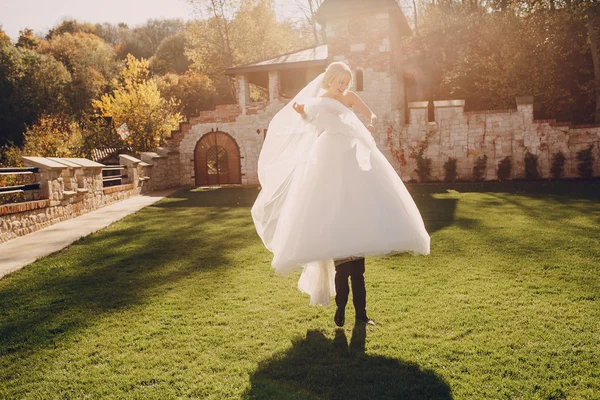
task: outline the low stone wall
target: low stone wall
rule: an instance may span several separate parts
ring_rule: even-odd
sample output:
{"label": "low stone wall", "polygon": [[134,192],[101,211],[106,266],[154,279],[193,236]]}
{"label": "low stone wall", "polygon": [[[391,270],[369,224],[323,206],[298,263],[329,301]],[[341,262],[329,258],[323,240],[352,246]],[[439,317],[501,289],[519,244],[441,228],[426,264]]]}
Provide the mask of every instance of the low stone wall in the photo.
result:
{"label": "low stone wall", "polygon": [[151,178],[144,174],[151,169],[150,165],[129,156],[121,155],[120,162],[127,167],[127,180],[121,185],[104,188],[102,181],[102,169],[103,165],[86,159],[66,158],[54,158],[24,157],[23,160],[26,165],[40,168],[41,200],[3,205],[0,206],[0,243],[44,228],[49,226],[81,215],[150,190],[151,186]]}
{"label": "low stone wall", "polygon": [[156,152],[145,152],[140,154],[143,165],[147,170],[147,176],[150,178],[149,189],[153,191],[173,188],[181,186],[180,165],[180,155],[178,150],[169,148],[158,148]]}
{"label": "low stone wall", "polygon": [[409,104],[410,117],[409,123],[405,125],[389,122],[387,126],[388,146],[392,154],[391,161],[403,180],[417,180],[417,156],[423,148],[423,157],[431,159],[431,179],[444,180],[444,164],[451,158],[457,159],[457,178],[468,180],[473,178],[473,168],[478,158],[487,156],[487,163],[483,176],[484,180],[497,180],[498,165],[506,157],[510,157],[512,166],[510,178],[514,179],[523,178],[525,173],[525,156],[528,152],[537,157],[538,172],[542,178],[551,178],[552,157],[560,151],[565,157],[563,178],[579,177],[577,153],[592,146],[594,159],[593,176],[600,176],[600,126],[589,125],[581,126],[559,123],[553,120],[533,120],[533,99],[529,97],[517,98],[517,109],[468,112],[464,112],[465,100],[434,101],[435,121],[429,122],[427,116],[428,102],[414,102]]}

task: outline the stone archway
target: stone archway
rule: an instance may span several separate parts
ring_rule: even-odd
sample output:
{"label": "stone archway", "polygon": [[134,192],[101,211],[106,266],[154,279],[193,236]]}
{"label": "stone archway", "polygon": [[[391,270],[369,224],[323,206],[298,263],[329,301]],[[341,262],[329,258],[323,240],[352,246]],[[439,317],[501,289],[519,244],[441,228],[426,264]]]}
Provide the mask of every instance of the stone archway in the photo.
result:
{"label": "stone archway", "polygon": [[197,186],[204,185],[237,184],[241,184],[241,160],[239,147],[234,139],[228,133],[218,131],[205,134],[198,142],[194,153],[195,173],[195,182]]}

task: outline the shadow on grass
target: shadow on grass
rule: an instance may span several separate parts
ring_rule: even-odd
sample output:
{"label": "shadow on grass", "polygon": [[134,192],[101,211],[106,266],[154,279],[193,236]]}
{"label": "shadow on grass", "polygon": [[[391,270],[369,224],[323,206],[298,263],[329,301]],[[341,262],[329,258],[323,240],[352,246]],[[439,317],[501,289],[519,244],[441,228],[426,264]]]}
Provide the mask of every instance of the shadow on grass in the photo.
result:
{"label": "shadow on grass", "polygon": [[556,197],[557,201],[567,201],[571,198],[596,200],[600,199],[600,179],[574,179],[530,181],[524,180],[498,181],[466,182],[444,183],[443,182],[422,184],[408,183],[406,185],[411,194],[423,194],[446,193],[451,190],[463,193],[487,193],[491,192],[498,193],[517,194],[527,196],[543,198],[550,196]]}
{"label": "shadow on grass", "polygon": [[[248,234],[245,228],[239,229],[241,217],[224,206],[221,214],[215,214],[212,209],[202,209],[202,199],[192,197],[188,202],[190,209],[182,209],[180,213],[166,211],[161,203],[149,207],[108,228],[76,242],[63,251],[46,257],[0,281],[0,365],[29,357],[42,348],[53,346],[66,335],[70,335],[86,327],[105,314],[145,303],[147,298],[168,290],[179,281],[194,274],[206,274],[215,279],[226,279],[231,264],[224,253],[246,246]],[[166,203],[176,201],[179,197],[164,199]],[[174,196],[185,196],[186,192],[178,192]],[[204,293],[212,288],[203,288]]]}
{"label": "shadow on grass", "polygon": [[417,364],[386,357],[365,354],[366,329],[365,324],[359,323],[354,328],[349,345],[344,330],[338,328],[334,340],[328,340],[321,332],[312,330],[307,332],[306,338],[294,342],[292,348],[261,364],[258,369],[250,378],[250,385],[242,398],[251,399],[384,399],[420,400],[433,399],[453,399],[449,385],[433,371],[423,370]]}
{"label": "shadow on grass", "polygon": [[188,190],[179,191],[169,196],[169,201],[158,203],[157,207],[168,208],[203,207],[226,207],[230,208],[243,207],[251,207],[259,193],[259,187],[243,187],[233,186],[231,187],[199,187]]}

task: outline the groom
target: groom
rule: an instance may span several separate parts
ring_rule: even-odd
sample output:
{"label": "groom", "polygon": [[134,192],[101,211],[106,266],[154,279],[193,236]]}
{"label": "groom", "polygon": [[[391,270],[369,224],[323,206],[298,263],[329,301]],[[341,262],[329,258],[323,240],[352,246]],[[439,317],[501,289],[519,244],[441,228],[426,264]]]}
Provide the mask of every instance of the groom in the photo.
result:
{"label": "groom", "polygon": [[375,325],[374,321],[368,318],[366,314],[366,292],[364,279],[365,265],[365,259],[361,257],[352,257],[344,259],[335,260],[335,266],[336,272],[335,276],[336,302],[337,307],[334,318],[334,321],[337,326],[342,327],[345,321],[345,308],[348,300],[349,290],[348,278],[351,279],[353,302],[356,315],[356,320],[371,325]]}

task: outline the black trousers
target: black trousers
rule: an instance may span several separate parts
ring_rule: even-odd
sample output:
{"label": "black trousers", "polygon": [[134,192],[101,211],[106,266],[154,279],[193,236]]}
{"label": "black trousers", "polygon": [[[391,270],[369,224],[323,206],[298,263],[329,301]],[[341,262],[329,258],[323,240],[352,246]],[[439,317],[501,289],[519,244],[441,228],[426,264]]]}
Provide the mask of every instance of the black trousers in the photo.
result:
{"label": "black trousers", "polygon": [[364,277],[365,267],[365,258],[359,258],[359,259],[348,261],[335,267],[336,271],[335,277],[336,297],[335,299],[337,307],[344,309],[348,301],[349,289],[348,278],[351,278],[352,294],[356,317],[366,317],[366,293]]}

